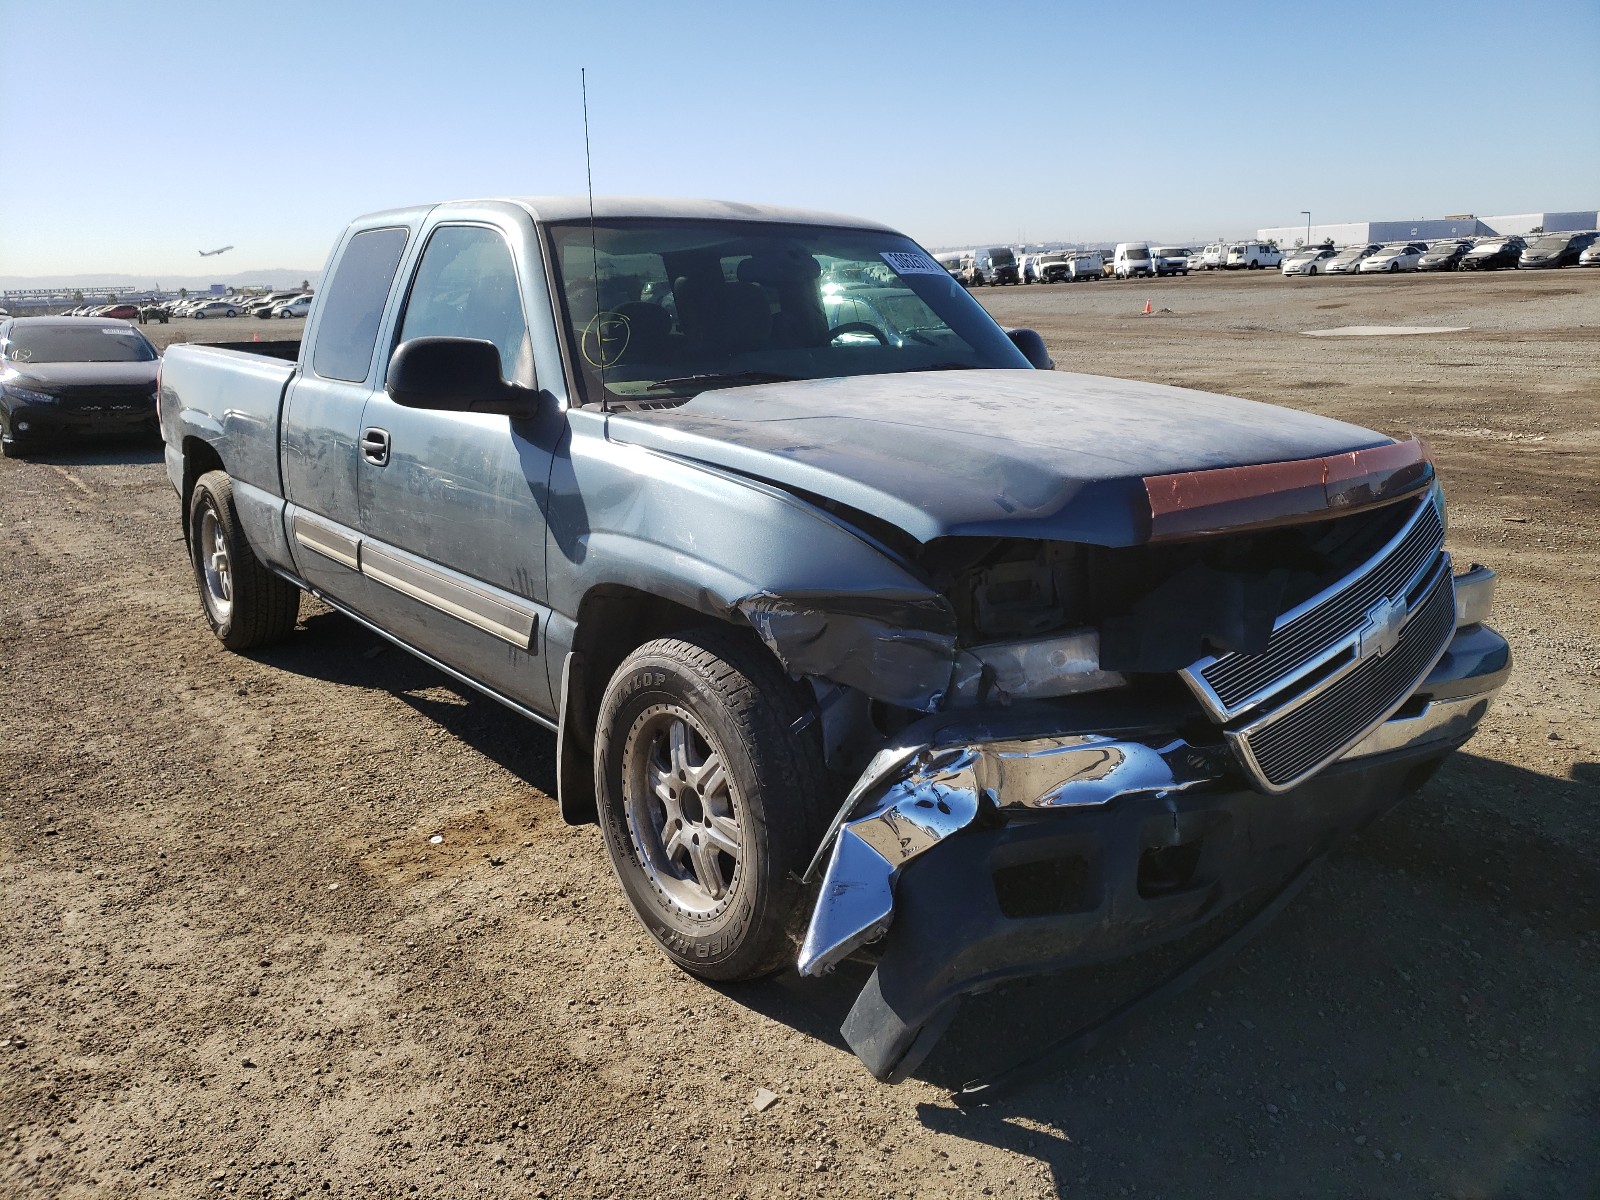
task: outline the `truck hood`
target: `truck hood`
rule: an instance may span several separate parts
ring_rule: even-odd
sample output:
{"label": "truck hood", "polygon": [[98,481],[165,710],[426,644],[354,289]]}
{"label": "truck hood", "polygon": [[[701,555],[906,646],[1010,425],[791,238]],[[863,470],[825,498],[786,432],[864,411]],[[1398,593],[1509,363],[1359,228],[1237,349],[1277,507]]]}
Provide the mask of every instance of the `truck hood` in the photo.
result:
{"label": "truck hood", "polygon": [[973,370],[859,376],[709,390],[673,409],[609,415],[608,438],[756,477],[791,490],[810,493],[888,521],[921,542],[944,536],[1005,536],[1127,547],[1149,539],[1150,512],[1144,476],[1327,456],[1389,443],[1380,433],[1300,411],[1169,386],[1071,373],[1021,370]]}

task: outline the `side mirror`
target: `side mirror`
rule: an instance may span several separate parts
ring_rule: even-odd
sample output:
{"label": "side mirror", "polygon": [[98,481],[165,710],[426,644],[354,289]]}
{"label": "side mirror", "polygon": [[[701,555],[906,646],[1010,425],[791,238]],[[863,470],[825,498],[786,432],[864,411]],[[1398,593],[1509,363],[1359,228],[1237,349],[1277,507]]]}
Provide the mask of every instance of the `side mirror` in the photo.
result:
{"label": "side mirror", "polygon": [[1036,370],[1053,370],[1055,365],[1048,353],[1041,337],[1035,330],[1025,329],[1006,329],[1006,335]]}
{"label": "side mirror", "polygon": [[392,355],[387,375],[386,392],[396,403],[406,407],[446,411],[491,413],[530,418],[541,410],[540,392],[503,381],[499,349],[488,340],[454,337],[422,337],[403,342]]}

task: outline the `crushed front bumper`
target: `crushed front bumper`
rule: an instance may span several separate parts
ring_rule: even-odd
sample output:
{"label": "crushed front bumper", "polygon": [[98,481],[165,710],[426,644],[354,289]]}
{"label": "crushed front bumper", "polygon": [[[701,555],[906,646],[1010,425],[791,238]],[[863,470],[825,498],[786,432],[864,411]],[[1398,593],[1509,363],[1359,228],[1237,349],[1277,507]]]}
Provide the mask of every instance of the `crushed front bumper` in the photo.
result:
{"label": "crushed front bumper", "polygon": [[866,944],[882,940],[877,966],[842,1028],[846,1041],[877,1078],[897,1082],[917,1065],[941,1035],[961,996],[1011,979],[1122,957],[1199,928],[1243,899],[1281,882],[1426,781],[1445,755],[1470,737],[1510,669],[1509,648],[1494,630],[1475,624],[1458,629],[1445,653],[1404,707],[1317,775],[1288,791],[1270,796],[1243,784],[1224,747],[1192,745],[1175,735],[1051,732],[1036,709],[989,719],[982,727],[932,718],[908,730],[908,740],[876,757],[852,792],[811,870],[826,869],[798,964],[803,974],[820,975]]}

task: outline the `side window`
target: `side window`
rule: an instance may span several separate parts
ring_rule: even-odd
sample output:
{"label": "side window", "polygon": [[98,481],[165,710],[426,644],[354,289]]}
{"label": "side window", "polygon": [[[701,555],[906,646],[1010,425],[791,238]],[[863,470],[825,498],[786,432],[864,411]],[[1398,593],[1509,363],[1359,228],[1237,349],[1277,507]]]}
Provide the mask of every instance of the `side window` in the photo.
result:
{"label": "side window", "polygon": [[514,381],[527,376],[525,365],[532,363],[528,332],[510,249],[499,232],[479,226],[440,226],[430,237],[411,285],[400,334],[401,341],[428,336],[450,336],[490,340],[500,351],[503,378]]}
{"label": "side window", "polygon": [[363,231],[353,236],[345,248],[331,282],[323,296],[323,309],[316,337],[312,365],[317,376],[359,383],[367,378],[384,306],[409,235],[405,228],[388,228]]}

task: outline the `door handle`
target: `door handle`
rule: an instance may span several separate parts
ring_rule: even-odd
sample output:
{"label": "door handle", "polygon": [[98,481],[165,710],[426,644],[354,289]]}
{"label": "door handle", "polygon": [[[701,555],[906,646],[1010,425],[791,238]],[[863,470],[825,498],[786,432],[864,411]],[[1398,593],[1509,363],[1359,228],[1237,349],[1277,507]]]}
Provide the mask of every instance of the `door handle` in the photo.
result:
{"label": "door handle", "polygon": [[360,449],[363,460],[375,466],[385,466],[389,460],[390,450],[390,436],[387,430],[376,427],[368,427],[362,431],[360,439]]}

